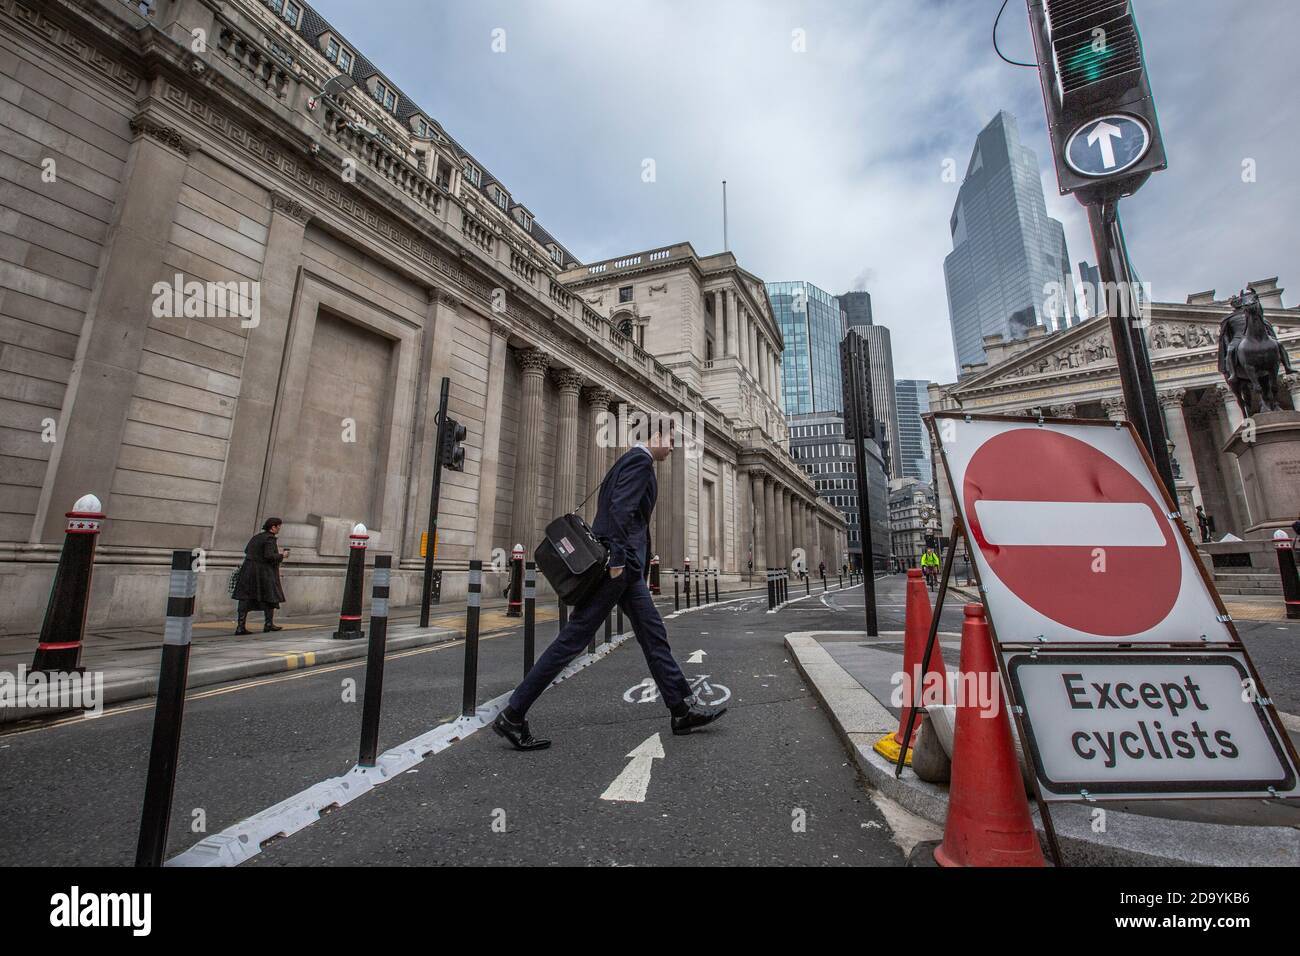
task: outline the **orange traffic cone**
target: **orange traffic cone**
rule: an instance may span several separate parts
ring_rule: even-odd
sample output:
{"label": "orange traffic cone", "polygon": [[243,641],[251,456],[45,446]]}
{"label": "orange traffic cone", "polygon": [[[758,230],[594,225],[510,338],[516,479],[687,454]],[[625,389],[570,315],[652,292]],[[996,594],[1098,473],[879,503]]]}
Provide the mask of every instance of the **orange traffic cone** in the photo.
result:
{"label": "orange traffic cone", "polygon": [[[933,853],[940,866],[1045,867],[1043,854],[1032,822],[1002,694],[990,636],[982,604],[965,605],[960,664],[963,687],[988,686],[996,696],[997,714],[985,714],[978,700],[959,700],[956,712],[948,811],[943,842]],[[972,682],[970,675],[981,675]]]}
{"label": "orange traffic cone", "polygon": [[[932,673],[937,675],[940,697],[937,701],[929,696],[923,696],[924,703],[947,703],[946,669],[937,638],[926,675],[920,673],[932,620],[932,610],[927,587],[920,569],[912,568],[907,571],[904,641],[904,701],[899,728],[895,733],[881,738],[874,746],[875,751],[893,762],[897,761],[900,748],[904,746],[904,733],[918,693],[935,684],[927,679]],[[921,722],[919,713],[913,722],[911,735],[907,742],[906,764],[911,765],[911,753]]]}

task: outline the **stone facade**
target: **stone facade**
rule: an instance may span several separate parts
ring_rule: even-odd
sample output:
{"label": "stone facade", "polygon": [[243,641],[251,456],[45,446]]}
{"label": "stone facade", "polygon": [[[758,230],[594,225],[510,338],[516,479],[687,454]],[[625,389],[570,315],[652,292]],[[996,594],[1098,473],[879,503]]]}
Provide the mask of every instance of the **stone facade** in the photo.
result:
{"label": "stone facade", "polygon": [[[1219,323],[1232,309],[1212,291],[1191,296],[1186,303],[1153,303],[1147,306],[1147,338],[1155,383],[1174,464],[1180,509],[1188,526],[1196,532],[1195,507],[1201,505],[1214,520],[1216,540],[1229,533],[1245,539],[1262,519],[1249,500],[1238,459],[1228,448],[1244,419],[1216,366]],[[992,335],[983,340],[989,364],[972,368],[955,384],[929,386],[932,411],[959,410],[974,413],[1124,420],[1125,409],[1106,316],[1102,315],[1049,337],[1036,328],[1028,338],[1009,342]],[[1296,364],[1300,364],[1300,309],[1285,307],[1275,278],[1249,283],[1259,292],[1266,316]],[[944,533],[950,533],[952,516],[951,490],[932,446]],[[1300,376],[1286,376],[1283,404],[1292,409],[1300,405]]]}
{"label": "stone facade", "polygon": [[[816,501],[764,431],[717,405],[689,370],[690,339],[671,350],[673,368],[655,360],[558,279],[573,258],[461,148],[403,98],[385,108],[386,79],[358,58],[356,90],[322,92],[334,72],[320,18],[291,25],[258,0],[160,0],[148,7],[111,0],[0,0],[4,221],[0,268],[0,585],[6,592],[0,629],[33,630],[40,625],[71,502],[91,491],[106,505],[90,610],[90,625],[155,624],[163,617],[170,548],[202,549],[198,613],[207,618],[231,614],[225,580],[265,515],[283,516],[282,544],[294,549],[283,576],[293,614],[337,610],[351,524],[366,523],[372,549],[394,554],[393,604],[418,601],[421,533],[427,517],[440,381],[450,379],[450,414],[468,427],[465,470],[443,474],[437,558],[448,598],[463,592],[465,562],[521,540],[530,551],[547,519],[578,504],[618,451],[595,442],[600,414],[622,408],[688,411],[698,416],[711,457],[670,477],[674,507],[659,516],[677,557],[708,558],[733,575],[743,567],[736,517],[778,486],[787,506]],[[837,515],[809,507],[828,539],[844,532]]]}

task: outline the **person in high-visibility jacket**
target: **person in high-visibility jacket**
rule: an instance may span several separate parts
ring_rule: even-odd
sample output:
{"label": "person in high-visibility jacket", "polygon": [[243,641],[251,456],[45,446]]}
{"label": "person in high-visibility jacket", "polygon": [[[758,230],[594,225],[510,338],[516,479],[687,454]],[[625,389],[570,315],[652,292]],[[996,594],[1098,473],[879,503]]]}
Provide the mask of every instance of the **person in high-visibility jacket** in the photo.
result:
{"label": "person in high-visibility jacket", "polygon": [[928,587],[932,590],[936,587],[940,561],[939,557],[933,548],[927,548],[926,552],[921,556],[920,565]]}

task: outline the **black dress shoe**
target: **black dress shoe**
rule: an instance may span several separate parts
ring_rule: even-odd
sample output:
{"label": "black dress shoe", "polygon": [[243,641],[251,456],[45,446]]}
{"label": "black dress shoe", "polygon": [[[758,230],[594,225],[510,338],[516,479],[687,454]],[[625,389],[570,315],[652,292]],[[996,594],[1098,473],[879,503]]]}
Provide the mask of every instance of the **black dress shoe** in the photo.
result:
{"label": "black dress shoe", "polygon": [[241,627],[236,628],[238,629],[233,633],[238,636],[248,635],[252,633],[245,627]]}
{"label": "black dress shoe", "polygon": [[688,708],[684,715],[671,717],[671,730],[674,735],[683,735],[690,734],[693,730],[711,723],[723,715],[727,708],[722,705],[713,705],[701,704],[696,697],[692,697],[687,700]]}
{"label": "black dress shoe", "polygon": [[493,721],[492,728],[497,734],[510,742],[515,749],[522,751],[538,750],[549,748],[551,740],[533,736],[525,719],[517,723],[507,718],[503,712]]}

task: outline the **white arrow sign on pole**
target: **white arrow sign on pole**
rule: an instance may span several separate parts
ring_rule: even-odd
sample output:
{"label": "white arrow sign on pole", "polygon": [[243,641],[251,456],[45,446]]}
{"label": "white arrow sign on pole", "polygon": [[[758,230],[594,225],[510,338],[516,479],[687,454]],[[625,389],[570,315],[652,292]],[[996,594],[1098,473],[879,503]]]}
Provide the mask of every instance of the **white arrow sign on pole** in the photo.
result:
{"label": "white arrow sign on pole", "polygon": [[1108,170],[1117,166],[1112,139],[1121,138],[1123,134],[1120,129],[1103,120],[1097,124],[1088,136],[1087,141],[1088,145],[1093,146],[1100,143],[1103,167]]}
{"label": "white arrow sign on pole", "polygon": [[706,656],[706,652],[702,650],[697,650],[685,661],[690,664],[699,664],[703,663],[703,657]]}
{"label": "white arrow sign on pole", "polygon": [[601,796],[601,800],[628,802],[644,802],[650,780],[653,759],[662,759],[665,755],[659,733],[655,733],[627,755],[631,760],[627,767],[618,775]]}

